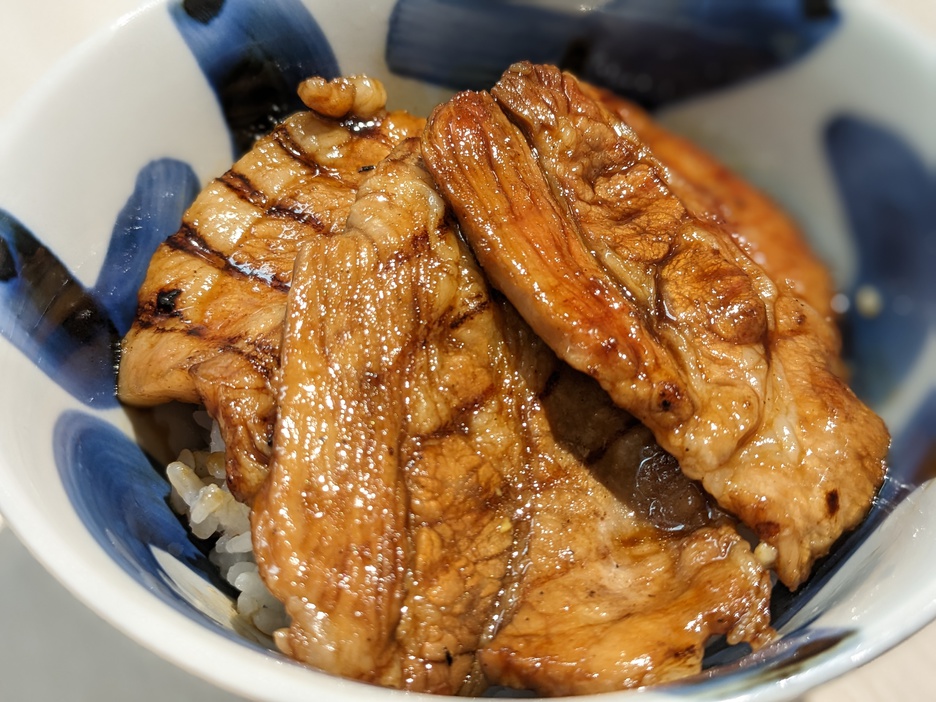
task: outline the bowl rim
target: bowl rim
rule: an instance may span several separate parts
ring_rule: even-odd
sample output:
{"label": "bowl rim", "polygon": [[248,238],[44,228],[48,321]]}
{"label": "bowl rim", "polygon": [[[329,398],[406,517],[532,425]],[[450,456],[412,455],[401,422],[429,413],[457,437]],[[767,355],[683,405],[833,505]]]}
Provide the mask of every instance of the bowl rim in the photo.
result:
{"label": "bowl rim", "polygon": [[[282,657],[260,652],[220,636],[156,598],[116,564],[101,546],[85,533],[90,550],[76,551],[64,533],[45,520],[40,508],[32,504],[5,449],[0,449],[0,509],[4,522],[39,563],[88,608],[125,635],[184,670],[234,694],[273,701],[299,700],[313,690],[325,699],[369,699],[373,697],[437,700],[439,696],[386,689],[317,671]],[[853,644],[837,649],[838,653],[774,684],[767,682],[731,692],[719,699],[742,700],[754,695],[765,701],[789,699],[852,670],[896,646],[936,618],[936,581],[917,590],[918,597],[903,603],[897,610],[907,616],[899,617],[901,626],[875,638],[861,637]],[[0,145],[24,130],[34,114],[53,99],[56,86],[82,73],[90,60],[108,49],[114,36],[130,23],[146,22],[156,12],[160,11],[172,0],[146,0],[141,5],[96,32],[65,54],[11,110],[0,126]],[[888,31],[900,31],[907,40],[918,43],[921,52],[936,55],[936,48],[909,24],[886,14],[878,0],[855,0],[844,5],[880,11]],[[672,695],[664,687],[603,693],[602,700],[640,693],[647,701],[691,697],[684,691]],[[4,341],[0,345],[0,368],[19,352]],[[917,493],[934,493],[936,486],[932,481],[920,487]],[[567,699],[596,700],[597,694]],[[76,512],[69,516],[80,524]]]}

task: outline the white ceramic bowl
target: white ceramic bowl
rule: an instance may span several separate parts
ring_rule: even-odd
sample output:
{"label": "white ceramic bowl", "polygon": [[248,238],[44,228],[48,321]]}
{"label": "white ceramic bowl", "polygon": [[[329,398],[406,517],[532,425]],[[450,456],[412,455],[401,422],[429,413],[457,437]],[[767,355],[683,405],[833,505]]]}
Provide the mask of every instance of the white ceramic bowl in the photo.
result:
{"label": "white ceramic bowl", "polygon": [[148,255],[173,229],[200,184],[223,172],[270,115],[298,107],[291,88],[306,74],[369,73],[385,80],[393,105],[424,113],[456,88],[488,86],[512,59],[563,62],[588,77],[653,105],[666,123],[707,147],[790,208],[838,277],[856,388],[887,421],[894,437],[890,476],[866,524],[848,536],[795,595],[778,590],[774,610],[783,640],[755,655],[719,654],[700,678],[646,692],[642,699],[785,699],[851,669],[910,635],[936,616],[936,495],[927,480],[936,432],[936,239],[932,232],[936,186],[934,49],[869,0],[828,8],[821,2],[656,4],[640,0],[582,3],[549,0],[490,3],[424,0],[336,3],[325,0],[177,0],[154,4],[101,34],[46,80],[11,117],[0,145],[0,511],[40,561],[83,601],[118,628],[166,658],[234,692],[264,700],[396,698],[400,694],[338,679],[304,668],[243,639],[230,627],[231,601],[212,582],[211,569],[164,504],[168,487],[132,437],[136,436],[158,460],[187,438],[166,435],[168,425],[121,408],[113,399],[113,341],[127,326]]}

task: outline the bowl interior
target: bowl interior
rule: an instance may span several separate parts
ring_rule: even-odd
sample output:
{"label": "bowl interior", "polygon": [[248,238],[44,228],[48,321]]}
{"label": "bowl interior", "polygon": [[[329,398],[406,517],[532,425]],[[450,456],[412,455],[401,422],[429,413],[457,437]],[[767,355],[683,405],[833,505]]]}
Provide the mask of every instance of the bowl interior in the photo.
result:
{"label": "bowl interior", "polygon": [[[342,698],[392,694],[305,670],[243,636],[236,623],[229,590],[168,505],[164,465],[196,440],[186,407],[137,412],[119,406],[113,395],[116,341],[129,327],[149,256],[172,232],[202,184],[219,174],[277,119],[301,107],[293,88],[304,76],[367,72],[385,80],[392,105],[423,113],[457,89],[489,87],[511,61],[523,58],[560,64],[655,110],[664,123],[696,140],[778,199],[797,217],[840,284],[839,304],[854,387],[886,420],[894,437],[889,477],[865,524],[846,536],[797,593],[778,586],[772,607],[784,639],[753,656],[736,648],[712,648],[702,677],[656,690],[651,696],[733,695],[756,689],[768,700],[794,695],[859,663],[915,631],[936,614],[931,477],[936,419],[936,284],[929,272],[936,259],[936,241],[930,233],[936,190],[936,135],[926,123],[921,85],[930,80],[933,52],[871,2],[854,2],[834,10],[821,3],[776,2],[765,6],[664,4],[618,1],[587,8],[566,2],[460,3],[449,0],[387,0],[356,8],[315,0],[159,2],[99,36],[42,85],[14,116],[0,144],[0,357],[6,371],[0,413],[0,509],[37,557],[92,608],[156,651],[230,689],[264,699],[295,699],[311,686]],[[210,659],[210,669],[194,665],[194,656]]]}

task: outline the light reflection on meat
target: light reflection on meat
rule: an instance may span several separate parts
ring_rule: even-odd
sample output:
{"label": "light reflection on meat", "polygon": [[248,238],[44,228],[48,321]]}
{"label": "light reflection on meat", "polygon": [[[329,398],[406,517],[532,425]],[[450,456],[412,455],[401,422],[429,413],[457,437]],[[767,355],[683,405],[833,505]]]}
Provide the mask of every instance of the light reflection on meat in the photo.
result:
{"label": "light reflection on meat", "polygon": [[[423,139],[429,169],[452,206],[487,275],[561,358],[597,379],[616,402],[646,424],[687,475],[701,481],[722,507],[741,518],[776,555],[775,570],[786,585],[795,589],[841,534],[860,523],[883,479],[889,435],[882,421],[858,400],[840,377],[839,338],[824,302],[817,308],[797,290],[818,274],[808,257],[801,276],[786,277],[791,261],[778,257],[776,264],[760,266],[746,253],[758,250],[767,259],[776,243],[756,233],[763,204],[727,218],[704,202],[740,193],[738,188],[700,185],[692,168],[702,162],[687,158],[689,175],[669,176],[682,162],[671,151],[668,170],[632,130],[572,77],[553,67],[520,63],[508,70],[490,93],[462,93],[435,110]],[[769,231],[789,240],[790,232],[782,223]]]}
{"label": "light reflection on meat", "polygon": [[[362,99],[346,101],[340,121],[307,110],[288,118],[201,193],[185,215],[180,230],[157,249],[139,294],[137,318],[123,341],[118,390],[121,401],[145,407],[174,400],[204,404],[219,426],[226,445],[228,484],[239,499],[250,500],[266,476],[275,410],[271,377],[278,366],[285,306],[297,250],[303,241],[343,230],[356,190],[368,169],[385,157],[398,142],[420,133],[425,121],[404,112],[385,112],[383,87]],[[314,79],[304,95],[314,108],[329,97]],[[352,89],[339,79],[331,85],[346,96]]]}
{"label": "light reflection on meat", "polygon": [[[769,641],[770,564],[794,587],[836,536],[863,517],[880,479],[887,432],[836,376],[839,340],[829,317],[830,281],[789,220],[762,196],[694,147],[665,132],[635,107],[551,68],[521,64],[508,71],[492,93],[462,93],[436,110],[425,132],[420,118],[384,110],[384,88],[371,78],[308,80],[299,91],[310,110],[291,117],[202,193],[175,234],[156,253],[140,295],[139,315],[123,346],[120,399],[144,405],[176,400],[205,404],[225,439],[228,484],[252,509],[255,554],[266,584],[292,617],[275,641],[288,655],[334,674],[406,690],[468,695],[499,684],[555,695],[600,692],[673,680],[699,671],[706,644],[717,634],[758,647]],[[757,551],[738,533],[735,514],[764,540]]]}
{"label": "light reflection on meat", "polygon": [[[344,234],[307,243],[299,256],[287,316],[271,474],[254,505],[255,550],[272,592],[286,603],[293,626],[277,640],[288,654],[332,672],[394,687],[443,693],[476,692],[490,682],[556,694],[589,692],[664,681],[699,670],[705,643],[715,633],[758,644],[768,639],[769,577],[726,517],[712,510],[700,488],[681,475],[643,427],[611,402],[597,384],[561,363],[504,301],[492,295],[418,157],[418,143],[404,142],[359,188]],[[641,464],[651,458],[670,470],[639,480]]]}

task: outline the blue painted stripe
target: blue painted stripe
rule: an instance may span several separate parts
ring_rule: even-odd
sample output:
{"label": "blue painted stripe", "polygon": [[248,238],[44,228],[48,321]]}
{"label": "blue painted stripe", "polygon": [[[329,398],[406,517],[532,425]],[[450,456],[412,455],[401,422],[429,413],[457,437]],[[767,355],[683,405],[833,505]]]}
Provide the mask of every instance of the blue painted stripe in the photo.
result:
{"label": "blue painted stripe", "polygon": [[81,402],[99,408],[116,406],[115,390],[118,334],[108,312],[77,280],[58,258],[20,222],[8,212],[0,210],[0,334],[7,339],[51,379]]}
{"label": "blue painted stripe", "polygon": [[572,3],[568,12],[524,2],[484,0],[398,0],[392,13],[387,39],[386,60],[392,72],[456,89],[484,89],[490,87],[511,63],[522,60],[555,64],[651,108],[722,88],[798,61],[820,44],[841,23],[837,12],[823,2],[803,3],[799,0],[776,0],[758,3],[679,0],[652,2],[645,0],[616,0],[590,11],[577,10]]}
{"label": "blue painted stripe", "polygon": [[169,9],[172,19],[198,63],[216,97],[231,134],[233,157],[237,158],[248,151],[258,137],[266,133],[279,121],[303,107],[296,94],[297,85],[308,76],[319,75],[330,79],[340,74],[338,64],[327,38],[316,21],[299,0],[186,0],[171,5]]}
{"label": "blue painted stripe", "polygon": [[185,211],[198,194],[200,188],[196,175],[188,164],[172,159],[164,158],[149,163],[140,170],[132,194],[118,215],[101,272],[92,293],[108,310],[119,334],[123,335],[129,330],[136,312],[138,291],[144,280],[150,260],[158,245],[177,231]]}

